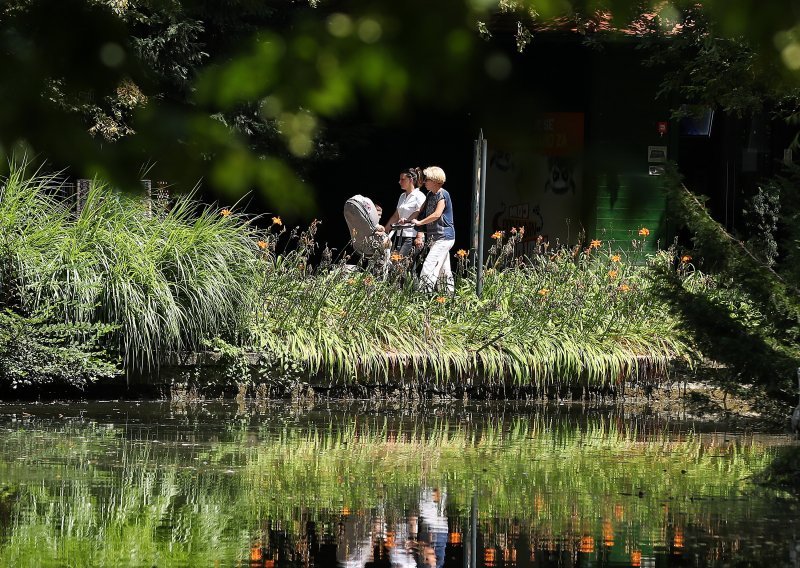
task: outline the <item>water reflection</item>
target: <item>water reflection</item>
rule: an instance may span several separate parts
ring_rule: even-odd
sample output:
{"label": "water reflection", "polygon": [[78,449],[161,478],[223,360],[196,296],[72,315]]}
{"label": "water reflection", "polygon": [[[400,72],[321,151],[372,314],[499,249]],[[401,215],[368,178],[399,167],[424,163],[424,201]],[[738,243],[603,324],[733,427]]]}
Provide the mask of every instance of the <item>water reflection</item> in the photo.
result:
{"label": "water reflection", "polygon": [[374,515],[354,514],[344,509],[338,523],[330,521],[322,523],[322,529],[318,531],[316,521],[307,521],[303,535],[290,535],[278,525],[268,527],[260,538],[254,541],[250,553],[250,566],[300,565],[305,566],[339,566],[347,568],[376,567],[382,566],[406,568],[422,566],[442,568],[447,558],[449,565],[463,565],[463,554],[460,529],[454,526],[451,533],[445,506],[446,494],[438,488],[426,488],[421,491],[419,502],[409,515],[403,518],[390,519],[378,513]]}
{"label": "water reflection", "polygon": [[439,407],[412,414],[367,407],[301,410],[280,405],[243,409],[223,404],[187,407],[110,403],[81,406],[0,406],[0,564],[11,566],[340,566],[344,567],[587,566],[708,566],[741,563],[797,566],[797,503],[785,496],[753,486],[748,477],[765,466],[782,438],[707,432],[647,416],[627,416],[619,410],[570,412],[536,407]]}
{"label": "water reflection", "polygon": [[[730,538],[729,532],[711,533],[705,527],[669,525],[665,533],[651,539],[629,526],[621,526],[615,536],[612,521],[602,521],[602,529],[593,533],[555,535],[526,521],[506,521],[482,522],[478,527],[475,564],[470,563],[472,556],[469,543],[465,543],[469,529],[465,533],[458,518],[442,516],[442,530],[432,528],[432,533],[417,532],[417,517],[413,515],[394,523],[379,515],[366,517],[358,515],[337,522],[325,522],[321,531],[316,522],[308,522],[302,535],[293,536],[282,530],[266,529],[264,539],[256,539],[251,547],[250,566],[439,567],[483,566],[490,567],[521,566],[708,566],[729,564],[734,561],[742,565],[796,566],[800,541],[793,540],[788,530],[786,546],[778,545],[779,534],[763,535],[751,550],[747,538]],[[684,531],[690,532],[691,544],[687,547]]]}

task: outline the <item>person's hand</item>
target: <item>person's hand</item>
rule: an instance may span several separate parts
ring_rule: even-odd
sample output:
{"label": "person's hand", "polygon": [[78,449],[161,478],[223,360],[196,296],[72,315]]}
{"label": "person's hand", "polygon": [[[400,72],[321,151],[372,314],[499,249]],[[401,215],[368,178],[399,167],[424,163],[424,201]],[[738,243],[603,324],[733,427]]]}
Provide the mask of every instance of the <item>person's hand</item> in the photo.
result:
{"label": "person's hand", "polygon": [[400,218],[397,222],[397,224],[405,224],[409,221],[405,218]]}
{"label": "person's hand", "polygon": [[385,227],[381,225],[377,225],[376,230],[375,228],[375,233],[385,233]]}
{"label": "person's hand", "polygon": [[415,219],[411,221],[414,225],[415,226],[420,226],[421,224],[419,220],[420,219]]}
{"label": "person's hand", "polygon": [[414,246],[419,249],[423,248],[424,243],[422,239],[415,238],[414,242]]}

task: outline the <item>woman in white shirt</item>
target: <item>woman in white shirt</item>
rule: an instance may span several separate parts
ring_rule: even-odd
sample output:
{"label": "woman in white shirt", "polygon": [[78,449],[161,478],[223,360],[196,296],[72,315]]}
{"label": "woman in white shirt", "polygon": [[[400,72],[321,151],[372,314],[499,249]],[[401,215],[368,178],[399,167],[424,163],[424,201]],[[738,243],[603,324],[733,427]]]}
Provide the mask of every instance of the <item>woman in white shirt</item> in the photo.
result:
{"label": "woman in white shirt", "polygon": [[[393,224],[400,222],[405,223],[416,218],[425,202],[426,197],[418,187],[422,172],[420,168],[410,168],[400,172],[399,185],[403,191],[398,200],[397,208],[385,224],[385,232],[390,231]],[[408,257],[414,249],[414,240],[417,235],[417,230],[412,227],[397,230],[392,243],[392,252],[404,257]]]}

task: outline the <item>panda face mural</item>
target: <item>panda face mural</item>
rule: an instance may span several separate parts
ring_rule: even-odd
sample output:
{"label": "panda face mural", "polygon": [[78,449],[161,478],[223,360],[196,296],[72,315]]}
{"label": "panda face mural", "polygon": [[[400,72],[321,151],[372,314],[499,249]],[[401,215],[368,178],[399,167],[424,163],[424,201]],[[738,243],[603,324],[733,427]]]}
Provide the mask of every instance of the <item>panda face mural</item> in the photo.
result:
{"label": "panda face mural", "polygon": [[489,165],[490,167],[494,167],[503,172],[510,172],[515,170],[515,166],[511,152],[495,151],[492,155]]}
{"label": "panda face mural", "polygon": [[548,159],[548,178],[545,184],[545,192],[552,191],[554,194],[561,195],[569,193],[575,194],[575,183],[573,169],[573,165],[570,160],[552,157]]}

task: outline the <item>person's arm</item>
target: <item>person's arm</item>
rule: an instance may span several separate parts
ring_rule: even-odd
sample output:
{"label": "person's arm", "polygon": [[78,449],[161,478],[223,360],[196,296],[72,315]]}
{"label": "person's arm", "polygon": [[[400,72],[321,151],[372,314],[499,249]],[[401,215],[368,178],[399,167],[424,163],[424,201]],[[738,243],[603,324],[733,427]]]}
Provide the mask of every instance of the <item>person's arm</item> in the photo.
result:
{"label": "person's arm", "polygon": [[440,199],[437,203],[434,211],[428,216],[423,219],[414,219],[413,222],[415,226],[426,225],[435,221],[439,219],[442,215],[446,206],[445,199]]}
{"label": "person's arm", "polygon": [[[441,199],[436,205],[434,212],[430,215],[421,220],[417,219],[413,220],[414,225],[419,229],[424,229],[426,225],[439,219],[442,215],[446,205],[444,199]],[[424,232],[420,231],[415,238],[414,244],[416,248],[422,248],[424,241]]]}
{"label": "person's arm", "polygon": [[378,225],[377,231],[390,232],[393,224],[398,220],[399,216],[396,210],[390,217],[384,225]]}
{"label": "person's arm", "polygon": [[417,209],[417,210],[411,213],[407,218],[401,219],[398,221],[401,223],[410,223],[418,217],[421,212],[421,209]]}
{"label": "person's arm", "polygon": [[[415,237],[414,244],[415,248],[420,249],[424,246],[424,243],[426,228],[424,225],[418,225],[415,218],[412,222],[416,225],[417,233]],[[423,200],[417,212],[416,218],[424,211],[427,211],[427,204],[432,195],[428,194]]]}

